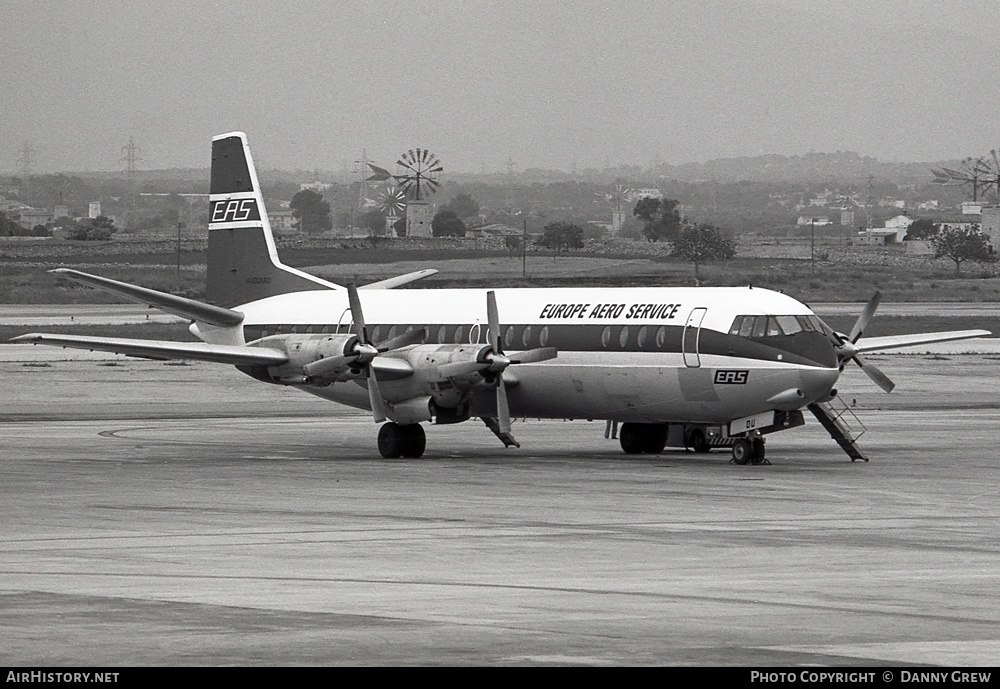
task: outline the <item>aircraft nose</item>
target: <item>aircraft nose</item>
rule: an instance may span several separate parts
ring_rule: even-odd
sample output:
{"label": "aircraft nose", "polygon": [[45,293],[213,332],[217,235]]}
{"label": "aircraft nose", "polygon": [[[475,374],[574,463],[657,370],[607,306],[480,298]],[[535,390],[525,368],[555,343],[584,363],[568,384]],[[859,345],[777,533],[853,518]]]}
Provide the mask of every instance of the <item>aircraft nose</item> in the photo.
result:
{"label": "aircraft nose", "polygon": [[836,383],[840,375],[839,369],[835,368],[823,368],[821,369],[812,369],[800,371],[800,384],[804,399],[810,402],[825,397]]}

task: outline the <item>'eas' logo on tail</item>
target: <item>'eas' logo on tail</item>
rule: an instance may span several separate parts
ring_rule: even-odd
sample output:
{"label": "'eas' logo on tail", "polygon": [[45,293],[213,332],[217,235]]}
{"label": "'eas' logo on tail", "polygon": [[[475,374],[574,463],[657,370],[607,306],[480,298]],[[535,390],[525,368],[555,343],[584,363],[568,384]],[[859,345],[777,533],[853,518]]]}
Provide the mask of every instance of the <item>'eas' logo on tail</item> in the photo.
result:
{"label": "'eas' logo on tail", "polygon": [[211,202],[211,223],[254,221],[260,220],[260,216],[255,199],[248,198],[244,199],[225,199]]}

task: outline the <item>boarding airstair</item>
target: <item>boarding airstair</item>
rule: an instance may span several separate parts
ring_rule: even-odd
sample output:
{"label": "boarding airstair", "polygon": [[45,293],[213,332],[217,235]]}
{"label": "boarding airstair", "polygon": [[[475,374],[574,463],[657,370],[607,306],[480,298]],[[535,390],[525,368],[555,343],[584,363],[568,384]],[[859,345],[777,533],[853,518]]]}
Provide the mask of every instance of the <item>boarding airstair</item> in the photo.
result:
{"label": "boarding airstair", "polygon": [[866,462],[870,461],[860,451],[855,443],[867,429],[851,408],[844,402],[837,397],[827,402],[814,402],[807,407],[853,461],[861,460]]}

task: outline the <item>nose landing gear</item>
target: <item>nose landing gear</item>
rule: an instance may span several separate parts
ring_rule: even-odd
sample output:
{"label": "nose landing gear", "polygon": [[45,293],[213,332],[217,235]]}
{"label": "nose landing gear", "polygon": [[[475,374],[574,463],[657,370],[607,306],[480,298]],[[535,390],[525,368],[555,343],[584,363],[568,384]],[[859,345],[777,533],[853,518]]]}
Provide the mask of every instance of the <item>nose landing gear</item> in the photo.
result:
{"label": "nose landing gear", "polygon": [[766,451],[764,439],[759,432],[755,431],[747,437],[737,439],[732,447],[732,462],[738,465],[744,465],[748,464],[757,465],[770,464],[765,457]]}

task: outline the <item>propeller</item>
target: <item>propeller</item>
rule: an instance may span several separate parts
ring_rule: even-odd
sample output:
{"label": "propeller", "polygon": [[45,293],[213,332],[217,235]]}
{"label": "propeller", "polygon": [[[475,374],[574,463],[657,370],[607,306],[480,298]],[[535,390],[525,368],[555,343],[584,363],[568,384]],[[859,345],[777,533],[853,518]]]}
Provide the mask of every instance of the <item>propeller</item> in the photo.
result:
{"label": "propeller", "polygon": [[887,393],[892,391],[896,385],[876,366],[866,361],[860,354],[856,345],[873,317],[882,297],[881,292],[876,292],[866,305],[848,335],[838,333],[828,326],[825,322],[821,321],[836,350],[841,370],[846,366],[847,362],[853,360],[872,381]]}
{"label": "propeller", "polygon": [[513,359],[504,355],[495,291],[488,291],[487,296],[488,335],[489,349],[478,361],[458,362],[442,365],[439,370],[442,375],[450,377],[477,372],[483,373],[488,372],[494,374],[497,399],[497,410],[500,433],[509,435],[511,428],[510,414],[503,374],[504,370],[510,365],[539,362],[557,357],[557,351],[551,347],[533,349],[522,352]]}
{"label": "propeller", "polygon": [[349,305],[356,339],[351,353],[338,356],[324,358],[303,366],[304,372],[311,378],[322,378],[329,374],[342,370],[345,365],[349,363],[356,367],[363,367],[375,423],[385,422],[387,415],[385,405],[374,370],[371,363],[379,354],[420,342],[425,337],[422,329],[410,330],[375,345],[370,340],[361,305],[357,286],[353,283],[348,286]]}

